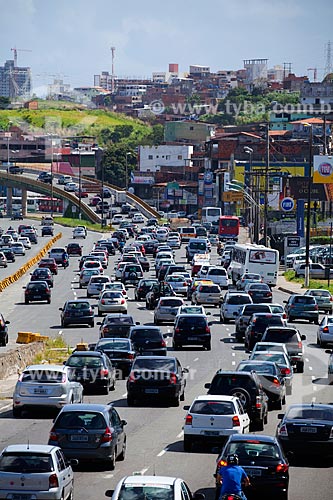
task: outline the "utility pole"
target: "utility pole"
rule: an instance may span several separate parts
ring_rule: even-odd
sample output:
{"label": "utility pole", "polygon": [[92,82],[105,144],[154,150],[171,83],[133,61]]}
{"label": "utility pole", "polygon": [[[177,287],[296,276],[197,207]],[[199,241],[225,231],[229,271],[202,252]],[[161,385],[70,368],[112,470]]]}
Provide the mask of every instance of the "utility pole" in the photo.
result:
{"label": "utility pole", "polygon": [[305,254],[305,277],[304,286],[309,288],[310,272],[310,238],[311,216],[311,196],[312,180],[313,158],[313,127],[311,123],[309,126],[310,127],[309,148],[309,158],[308,181],[307,206],[306,236],[305,247],[306,245]]}
{"label": "utility pole", "polygon": [[270,146],[269,127],[269,123],[268,121],[266,131],[267,132],[266,139],[266,163],[265,168],[264,191],[264,233],[263,237],[265,246],[268,246],[267,223],[268,225],[268,202],[269,182],[269,178],[270,156]]}

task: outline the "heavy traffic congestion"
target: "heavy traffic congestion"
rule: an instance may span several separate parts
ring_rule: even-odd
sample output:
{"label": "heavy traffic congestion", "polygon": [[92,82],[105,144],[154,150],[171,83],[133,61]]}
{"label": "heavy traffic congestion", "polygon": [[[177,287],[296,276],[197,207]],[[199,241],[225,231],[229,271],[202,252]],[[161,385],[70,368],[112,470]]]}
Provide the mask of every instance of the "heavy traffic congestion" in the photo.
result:
{"label": "heavy traffic congestion", "polygon": [[[62,338],[66,345],[63,365],[42,359],[26,368],[11,382],[1,381],[11,392],[0,406],[0,498],[12,500],[94,498],[111,497],[115,500],[220,498],[220,477],[230,455],[236,454],[250,481],[243,489],[247,498],[305,500],[330,498],[330,470],[333,454],[333,353],[333,299],[327,290],[288,289],[287,282],[281,277],[279,251],[249,243],[245,229],[239,230],[239,220],[230,224],[240,232],[219,239],[209,223],[163,224],[134,211],[113,213],[113,231],[106,233],[91,232],[83,225],[73,228],[61,228],[62,236],[27,276],[12,285],[1,295],[0,324],[0,354],[14,348],[17,331],[39,332],[52,338]],[[1,280],[12,266],[16,267],[60,229],[50,218],[40,226],[27,220],[2,225],[0,256]],[[325,251],[312,249],[312,255],[325,255]],[[303,265],[296,253],[295,266]]]}

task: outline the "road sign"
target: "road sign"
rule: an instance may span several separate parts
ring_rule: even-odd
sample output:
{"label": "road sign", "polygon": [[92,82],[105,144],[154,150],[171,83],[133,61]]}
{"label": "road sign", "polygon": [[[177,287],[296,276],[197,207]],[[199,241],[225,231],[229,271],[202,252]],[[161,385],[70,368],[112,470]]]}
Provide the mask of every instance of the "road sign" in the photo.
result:
{"label": "road sign", "polygon": [[280,205],[281,205],[281,209],[284,211],[292,211],[294,208],[295,204],[293,199],[289,197],[284,197],[286,198],[283,198]]}
{"label": "road sign", "polygon": [[288,236],[287,239],[287,246],[291,248],[299,248],[300,246],[300,237],[298,236]]}
{"label": "road sign", "polygon": [[222,196],[222,200],[225,202],[235,202],[243,200],[243,194],[242,192],[226,191],[228,192],[224,192]]}

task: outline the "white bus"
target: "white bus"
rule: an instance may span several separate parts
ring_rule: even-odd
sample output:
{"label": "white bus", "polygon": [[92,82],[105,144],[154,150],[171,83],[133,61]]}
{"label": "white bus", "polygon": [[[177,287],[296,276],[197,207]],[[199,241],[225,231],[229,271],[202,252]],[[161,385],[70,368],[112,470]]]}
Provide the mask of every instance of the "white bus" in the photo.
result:
{"label": "white bus", "polygon": [[213,223],[214,222],[218,223],[219,219],[222,214],[221,212],[221,208],[217,207],[203,207],[201,213],[201,221],[202,223],[207,222]]}
{"label": "white bus", "polygon": [[244,245],[240,244],[235,244],[231,251],[232,252],[230,264],[228,268],[228,275],[234,284],[245,273],[255,273],[260,274],[264,282],[271,286],[276,286],[279,267],[279,254],[278,250],[272,249],[261,245],[249,244]]}

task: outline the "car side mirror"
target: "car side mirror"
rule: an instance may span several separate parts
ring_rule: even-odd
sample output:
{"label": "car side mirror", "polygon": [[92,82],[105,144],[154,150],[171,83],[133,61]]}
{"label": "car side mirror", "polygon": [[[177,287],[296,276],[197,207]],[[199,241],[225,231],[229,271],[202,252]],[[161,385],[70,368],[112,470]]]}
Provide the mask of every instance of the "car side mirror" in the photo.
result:
{"label": "car side mirror", "polygon": [[326,349],[325,352],[325,353],[330,354],[332,354],[333,352],[333,350]]}
{"label": "car side mirror", "polygon": [[277,415],[277,419],[283,420],[282,419],[284,418],[285,414],[283,413],[281,413]]}
{"label": "car side mirror", "polygon": [[26,286],[23,286],[22,289],[26,289]]}
{"label": "car side mirror", "polygon": [[113,496],[114,490],[107,490],[106,492],[105,490],[105,495],[106,497],[110,497],[111,498]]}
{"label": "car side mirror", "polygon": [[287,304],[287,301],[285,300],[283,300],[283,303]]}
{"label": "car side mirror", "polygon": [[205,383],[204,386],[204,388],[209,389],[210,389],[211,385],[211,383]]}
{"label": "car side mirror", "polygon": [[63,361],[63,365],[66,365],[66,361]]}
{"label": "car side mirror", "polygon": [[211,320],[209,323],[208,321],[208,325],[211,326],[214,324]]}
{"label": "car side mirror", "polygon": [[142,324],[138,321],[134,323],[137,325],[139,325]]}
{"label": "car side mirror", "polygon": [[187,368],[183,368],[182,372],[185,373],[189,373],[189,369]]}
{"label": "car side mirror", "polygon": [[306,335],[301,335],[301,340],[303,340],[301,341],[306,340]]}
{"label": "car side mirror", "polygon": [[205,494],[201,493],[196,493],[198,492],[194,493],[193,498],[193,500],[205,500],[206,496],[205,498]]}
{"label": "car side mirror", "polygon": [[95,324],[99,325],[102,325],[102,322],[98,322]]}
{"label": "car side mirror", "polygon": [[185,411],[189,411],[190,407],[190,405],[184,405],[183,408]]}
{"label": "car side mirror", "polygon": [[121,425],[123,426],[127,425],[127,421],[125,420],[121,420]]}
{"label": "car side mirror", "polygon": [[59,308],[59,311],[63,311],[63,308]]}

